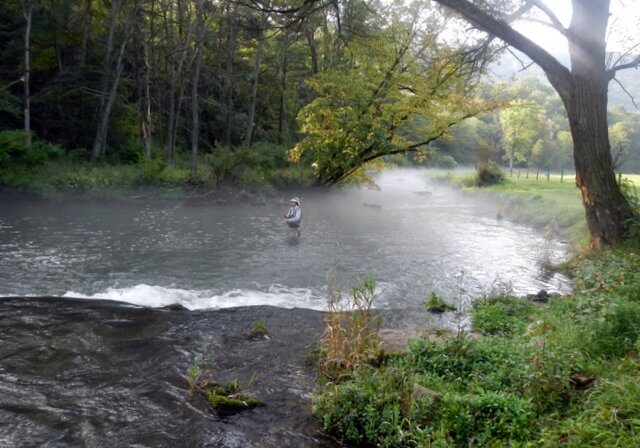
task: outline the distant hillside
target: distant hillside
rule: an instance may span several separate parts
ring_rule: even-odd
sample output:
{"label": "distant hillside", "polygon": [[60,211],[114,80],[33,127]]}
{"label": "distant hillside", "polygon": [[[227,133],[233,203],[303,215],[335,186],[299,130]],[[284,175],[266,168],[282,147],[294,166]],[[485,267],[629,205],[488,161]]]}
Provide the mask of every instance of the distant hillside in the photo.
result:
{"label": "distant hillside", "polygon": [[[505,53],[501,59],[490,67],[491,78],[505,82],[507,82],[511,79],[516,78],[534,77],[539,79],[548,85],[547,79],[544,73],[537,65],[533,64],[523,70],[521,64],[514,56],[509,53]],[[640,71],[636,69],[628,69],[619,72],[616,77],[634,99],[636,104],[640,107]],[[609,88],[609,107],[619,105],[624,106],[627,111],[638,110],[628,94],[624,92],[620,85],[615,81],[611,81]],[[555,55],[561,63],[569,66],[569,55]],[[529,63],[530,60],[524,56],[519,56],[525,63]]]}

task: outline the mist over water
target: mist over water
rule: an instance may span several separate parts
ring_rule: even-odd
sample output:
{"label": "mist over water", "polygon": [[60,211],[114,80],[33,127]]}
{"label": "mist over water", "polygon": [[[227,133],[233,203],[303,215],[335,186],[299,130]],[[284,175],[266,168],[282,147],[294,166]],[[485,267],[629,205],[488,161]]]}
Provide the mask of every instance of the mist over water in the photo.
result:
{"label": "mist over water", "polygon": [[424,171],[393,170],[378,177],[379,190],[353,189],[299,193],[304,219],[299,239],[283,223],[288,197],[259,206],[247,204],[217,205],[211,203],[67,201],[63,202],[3,200],[0,206],[0,296],[17,295],[39,296],[44,295],[118,300],[155,308],[177,302],[190,309],[217,308],[260,304],[318,309],[326,308],[327,287],[335,281],[346,288],[357,276],[373,271],[378,279],[378,308],[418,307],[431,291],[453,302],[463,302],[474,296],[505,289],[521,296],[541,290],[567,292],[570,282],[560,275],[544,276],[538,264],[542,257],[557,261],[566,256],[563,245],[556,241],[546,241],[543,232],[496,218],[496,204],[466,195],[430,181]]}

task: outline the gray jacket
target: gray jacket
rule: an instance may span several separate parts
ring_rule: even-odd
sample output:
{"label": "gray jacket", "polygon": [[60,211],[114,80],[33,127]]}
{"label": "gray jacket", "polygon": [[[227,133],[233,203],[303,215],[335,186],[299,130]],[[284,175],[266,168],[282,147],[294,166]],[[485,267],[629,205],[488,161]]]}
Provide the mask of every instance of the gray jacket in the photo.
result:
{"label": "gray jacket", "polygon": [[295,206],[290,208],[286,215],[285,214],[286,221],[289,227],[296,228],[300,226],[301,222],[302,215],[300,206]]}

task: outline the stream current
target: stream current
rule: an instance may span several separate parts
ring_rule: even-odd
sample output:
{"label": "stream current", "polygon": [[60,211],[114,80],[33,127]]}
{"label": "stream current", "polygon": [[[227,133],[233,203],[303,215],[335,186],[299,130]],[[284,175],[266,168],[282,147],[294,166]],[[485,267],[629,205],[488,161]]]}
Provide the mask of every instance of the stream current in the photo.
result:
{"label": "stream current", "polygon": [[115,300],[154,307],[177,303],[191,309],[219,308],[256,305],[326,309],[327,286],[346,285],[367,272],[376,275],[379,295],[375,306],[382,308],[418,307],[431,291],[454,303],[486,293],[508,290],[520,296],[546,288],[549,292],[566,292],[569,287],[566,277],[545,274],[540,268],[540,260],[559,261],[565,254],[562,243],[545,239],[543,232],[497,218],[495,202],[463,194],[433,183],[420,171],[396,170],[382,175],[378,180],[381,190],[344,190],[301,194],[303,225],[299,239],[287,230],[282,217],[288,208],[286,195],[265,205],[156,202],[1,201],[0,208],[0,296],[60,296]]}
{"label": "stream current", "polygon": [[[375,305],[383,315],[384,325],[402,330],[430,325],[453,326],[446,317],[427,318],[420,305],[431,292],[466,310],[472,298],[490,292],[535,293],[542,288],[552,293],[569,291],[569,280],[557,274],[544,274],[539,261],[560,261],[566,254],[562,242],[545,239],[543,232],[497,218],[496,203],[486,198],[468,196],[427,180],[423,172],[397,170],[378,177],[381,190],[344,190],[300,193],[304,220],[300,236],[292,235],[283,223],[288,195],[258,206],[244,203],[218,205],[208,202],[89,201],[85,200],[45,201],[6,196],[0,200],[0,297],[0,344],[0,447],[219,447],[332,447],[341,445],[321,433],[319,420],[310,413],[315,374],[305,360],[325,325],[320,311],[326,308],[327,291],[338,284],[346,289],[355,278],[371,272],[376,275],[378,298]],[[236,381],[268,406],[232,415],[213,414],[200,397],[189,395],[186,375],[197,359],[210,367],[218,382]],[[256,322],[263,322],[269,333],[268,339],[247,337]],[[178,311],[161,308],[176,303],[192,311]]]}

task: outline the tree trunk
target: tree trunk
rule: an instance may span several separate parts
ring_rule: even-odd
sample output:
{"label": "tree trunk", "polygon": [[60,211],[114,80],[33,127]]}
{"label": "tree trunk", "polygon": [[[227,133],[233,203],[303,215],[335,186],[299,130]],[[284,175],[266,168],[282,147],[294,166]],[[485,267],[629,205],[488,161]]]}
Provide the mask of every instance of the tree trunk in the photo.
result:
{"label": "tree trunk", "polygon": [[116,0],[112,0],[110,13],[108,34],[102,64],[102,76],[100,92],[100,104],[98,110],[98,122],[90,161],[94,162],[99,158],[103,151],[103,143],[105,139],[103,135],[104,131],[102,125],[105,117],[104,114],[106,108],[108,95],[107,93],[109,80],[109,67],[111,59],[111,54],[113,50],[113,41],[117,20],[118,11],[120,2]]}
{"label": "tree trunk", "polygon": [[111,111],[116,98],[120,80],[124,66],[124,53],[129,37],[129,22],[125,26],[125,31],[116,62],[116,70],[115,77],[113,81],[108,95],[105,102],[104,107],[100,114],[92,156],[92,161],[96,161],[99,157],[103,155],[105,150]]}
{"label": "tree trunk", "polygon": [[617,185],[610,155],[606,114],[606,87],[602,88],[602,82],[593,83],[593,79],[576,80],[575,105],[567,109],[574,146],[574,157],[576,173],[576,184],[581,192],[588,226],[591,234],[593,246],[616,244],[623,238],[630,220],[633,218],[633,211]]}
{"label": "tree trunk", "polygon": [[150,78],[150,64],[148,44],[146,41],[143,48],[144,56],[144,82],[142,106],[143,110],[141,112],[141,132],[145,149],[145,155],[147,160],[150,160],[152,156],[152,129],[151,108],[150,85],[151,85]]}
{"label": "tree trunk", "polygon": [[278,130],[281,142],[287,144],[288,140],[287,109],[286,111],[286,89],[288,61],[287,55],[288,43],[286,43],[282,58],[281,66],[278,73],[278,78],[280,82],[280,96],[279,119]]}
{"label": "tree trunk", "polygon": [[317,42],[315,39],[315,27],[310,26],[305,30],[306,37],[310,52],[311,60],[311,66],[312,74],[315,75],[319,73],[318,57]]}
{"label": "tree trunk", "polygon": [[86,63],[86,58],[89,39],[91,29],[92,5],[92,0],[86,0],[85,5],[85,11],[83,15],[83,34],[80,54],[79,57],[79,67],[83,69]]}
{"label": "tree trunk", "polygon": [[252,80],[251,99],[244,142],[244,147],[249,148],[252,143],[257,97],[257,93],[259,81],[259,76],[260,66],[262,61],[264,41],[268,22],[268,14],[263,11],[259,34],[258,43],[256,56],[254,66]]}
{"label": "tree trunk", "polygon": [[226,148],[231,148],[232,138],[233,99],[234,97],[234,62],[236,43],[235,14],[236,10],[236,6],[232,7],[231,2],[227,1],[227,10],[226,23],[227,27],[226,52],[226,61],[223,93],[225,106],[225,131],[224,144]]}
{"label": "tree trunk", "polygon": [[[172,164],[175,153],[175,149],[180,112],[184,94],[183,72],[188,53],[189,44],[191,39],[191,20],[187,19],[188,21],[186,31],[179,41],[180,49],[180,57],[177,67],[171,63],[170,69],[172,74],[170,90],[169,94],[170,98],[169,117],[167,143],[167,163]],[[185,19],[184,5],[182,1],[178,1],[178,24],[180,27]],[[176,89],[177,91],[177,99],[176,96]]]}
{"label": "tree trunk", "polygon": [[24,50],[24,129],[27,147],[31,148],[32,141],[31,130],[30,99],[30,41],[32,22],[32,7],[31,0],[26,0],[23,4],[23,14],[25,19]]}
{"label": "tree trunk", "polygon": [[597,246],[602,244],[611,245],[622,240],[633,216],[633,211],[617,185],[611,157],[607,118],[607,95],[609,78],[606,69],[606,55],[605,44],[607,24],[609,15],[609,1],[574,0],[570,31],[574,37],[570,41],[572,90],[568,96],[566,92],[560,92],[568,114],[570,127],[574,145],[574,156],[576,172],[576,184],[581,191],[587,222],[591,235],[592,245]]}
{"label": "tree trunk", "polygon": [[[528,56],[542,68],[551,84],[559,94],[565,106],[573,139],[576,174],[576,184],[581,189],[592,246],[612,245],[624,239],[628,228],[636,217],[630,205],[616,184],[608,137],[607,116],[607,98],[608,84],[615,74],[616,68],[606,69],[606,34],[610,0],[572,0],[573,10],[571,24],[566,34],[569,44],[571,63],[570,71],[542,48],[513,29],[504,21],[498,19],[469,0],[435,0],[440,3],[455,10],[472,24],[511,45]],[[626,65],[622,64],[618,69],[634,67],[640,62]]]}
{"label": "tree trunk", "polygon": [[192,85],[192,119],[191,152],[191,163],[190,167],[191,173],[191,177],[195,179],[197,172],[198,146],[199,134],[199,117],[198,94],[198,88],[201,65],[201,58],[203,42],[205,37],[204,16],[203,0],[197,0],[197,7],[196,11],[197,19],[197,27],[195,52]]}

